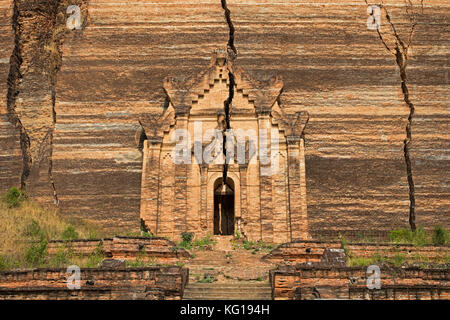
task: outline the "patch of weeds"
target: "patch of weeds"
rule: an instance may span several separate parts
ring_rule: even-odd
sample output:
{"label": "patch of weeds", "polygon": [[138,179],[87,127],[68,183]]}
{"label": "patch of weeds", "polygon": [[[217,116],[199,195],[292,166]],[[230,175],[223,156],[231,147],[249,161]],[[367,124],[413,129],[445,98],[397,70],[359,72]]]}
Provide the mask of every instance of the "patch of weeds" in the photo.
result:
{"label": "patch of weeds", "polygon": [[184,232],[181,234],[182,240],[183,241],[187,243],[191,243],[194,238],[194,233],[192,232]]}
{"label": "patch of weeds", "polygon": [[4,200],[9,208],[12,208],[19,207],[23,201],[27,199],[26,192],[22,191],[15,187],[13,187],[9,189],[4,198]]}
{"label": "patch of weeds", "polygon": [[177,251],[180,247],[181,248],[188,250],[192,249],[192,244],[190,243],[184,242],[186,241],[182,241],[177,244],[177,245],[178,246],[173,249],[173,250]]}
{"label": "patch of weeds", "polygon": [[436,225],[433,230],[432,239],[432,243],[436,245],[443,245],[447,243],[449,238],[449,236],[448,231],[443,228],[442,226],[438,225]]}
{"label": "patch of weeds", "polygon": [[394,256],[394,258],[390,261],[397,267],[398,267],[402,265],[405,261],[405,259],[404,255],[403,255],[399,253]]}
{"label": "patch of weeds", "polygon": [[145,267],[147,265],[146,261],[138,259],[134,260],[127,260],[126,263],[126,267],[136,268],[139,267]]}
{"label": "patch of weeds", "polygon": [[98,266],[103,260],[105,258],[103,250],[103,242],[100,242],[96,249],[94,253],[90,254],[86,263],[86,267],[89,268],[93,268],[98,267]]}
{"label": "patch of weeds", "polygon": [[52,258],[50,262],[50,265],[54,267],[63,267],[69,264],[72,255],[72,251],[64,245],[60,247],[56,253]]}
{"label": "patch of weeds", "polygon": [[344,237],[346,236],[341,236],[340,240],[341,242],[341,249],[343,249],[346,257],[347,257],[348,260],[350,257],[350,253],[348,247],[348,242],[346,238]]}
{"label": "patch of weeds", "polygon": [[0,271],[8,270],[12,269],[12,268],[14,264],[11,259],[10,257],[0,255]]}
{"label": "patch of weeds", "polygon": [[352,257],[347,260],[347,265],[351,267],[354,266],[368,266],[373,264],[374,262],[373,258],[367,257]]}
{"label": "patch of weeds", "polygon": [[429,243],[429,238],[426,232],[421,225],[414,232],[406,228],[399,229],[393,230],[389,232],[389,241],[399,244],[412,244],[416,246],[421,246],[425,245]]}
{"label": "patch of weeds", "polygon": [[153,238],[154,236],[154,234],[152,232],[148,231],[142,231],[141,233],[141,237],[148,238]]}
{"label": "patch of weeds", "polygon": [[75,240],[79,238],[79,236],[77,232],[76,232],[74,227],[70,225],[62,232],[62,239],[66,241]]}
{"label": "patch of weeds", "polygon": [[444,259],[444,263],[448,265],[450,265],[450,254],[447,254]]}
{"label": "patch of weeds", "polygon": [[192,241],[194,238],[194,233],[190,232],[183,232],[181,235],[182,241],[178,243],[177,247],[179,248],[183,248],[187,250],[188,250],[192,249]]}
{"label": "patch of weeds", "polygon": [[39,224],[36,220],[32,219],[30,223],[27,225],[26,226],[24,232],[25,236],[32,238],[36,238],[42,233],[41,228]]}
{"label": "patch of weeds", "polygon": [[255,280],[260,282],[264,280],[260,277],[259,277]]}
{"label": "patch of weeds", "polygon": [[86,237],[90,240],[94,240],[99,238],[97,231],[93,229],[90,229],[88,233],[88,237]]}
{"label": "patch of weeds", "polygon": [[209,234],[204,237],[199,239],[195,239],[192,243],[193,246],[201,249],[202,248],[208,246],[213,246],[217,243],[215,239]]}
{"label": "patch of weeds", "polygon": [[176,266],[180,267],[184,267],[185,265],[186,264],[180,261],[177,261],[176,264]]}
{"label": "patch of weeds", "polygon": [[196,282],[201,283],[211,283],[215,281],[215,277],[213,275],[209,274],[204,274],[202,279],[201,279]]}
{"label": "patch of weeds", "polygon": [[273,244],[267,243],[263,241],[250,241],[246,239],[244,239],[242,243],[243,244],[233,243],[233,247],[234,251],[237,248],[242,248],[249,251],[252,251],[252,254],[255,254],[261,251],[271,251],[273,248]]}
{"label": "patch of weeds", "polygon": [[25,255],[25,260],[29,266],[33,267],[37,267],[42,266],[45,262],[46,258],[48,254],[48,241],[46,237],[41,232],[41,236],[40,241],[32,243],[30,247],[26,250]]}
{"label": "patch of weeds", "polygon": [[372,255],[372,263],[377,264],[381,264],[381,263],[385,262],[385,258],[379,253],[378,252]]}
{"label": "patch of weeds", "polygon": [[241,239],[242,235],[240,231],[238,229],[235,234],[235,239],[237,240]]}

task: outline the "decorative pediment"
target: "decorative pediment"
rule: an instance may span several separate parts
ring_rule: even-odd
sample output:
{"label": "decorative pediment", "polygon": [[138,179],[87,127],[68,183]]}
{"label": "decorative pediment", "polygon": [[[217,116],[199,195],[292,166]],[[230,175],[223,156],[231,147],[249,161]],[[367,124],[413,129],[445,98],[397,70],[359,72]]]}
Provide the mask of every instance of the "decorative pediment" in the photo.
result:
{"label": "decorative pediment", "polygon": [[243,111],[261,113],[269,113],[283,90],[283,79],[279,76],[273,77],[266,81],[262,81],[255,79],[245,72],[243,68],[234,66],[233,60],[228,58],[227,52],[222,50],[218,50],[213,53],[210,64],[208,67],[197,75],[185,81],[176,79],[172,77],[167,77],[164,81],[164,89],[170,101],[174,107],[176,115],[188,115],[192,110],[197,111],[202,109],[210,114],[214,110],[223,109],[223,104],[229,97],[229,90],[230,82],[234,87],[234,91],[235,97],[240,94],[247,102],[239,104],[234,102],[231,106],[231,113],[233,113],[233,106],[235,105],[235,112]]}

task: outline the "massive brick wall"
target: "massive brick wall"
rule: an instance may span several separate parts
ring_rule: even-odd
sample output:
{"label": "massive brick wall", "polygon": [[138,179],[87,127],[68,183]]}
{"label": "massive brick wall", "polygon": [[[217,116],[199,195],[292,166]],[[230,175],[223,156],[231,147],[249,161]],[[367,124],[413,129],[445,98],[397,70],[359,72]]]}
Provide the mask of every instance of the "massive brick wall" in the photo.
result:
{"label": "massive brick wall", "polygon": [[449,271],[441,269],[416,269],[412,268],[404,269],[398,268],[390,269],[384,268],[380,269],[381,289],[367,289],[367,268],[353,267],[355,268],[343,267],[339,268],[333,267],[310,267],[301,265],[294,267],[280,267],[276,270],[270,270],[273,298],[277,300],[306,299],[364,299],[387,300],[441,299],[446,300],[450,299]]}
{"label": "massive brick wall", "polygon": [[[311,2],[294,0],[281,2],[228,0],[235,29],[235,44],[239,51],[238,63],[257,74],[280,73],[284,76],[286,85],[282,100],[285,105],[299,105],[310,113],[310,120],[305,132],[308,211],[312,235],[321,235],[323,231],[384,229],[407,225],[408,213],[408,187],[403,156],[403,142],[408,110],[403,100],[395,59],[383,46],[374,31],[366,30],[367,6],[364,1],[347,2],[323,0]],[[450,8],[443,1],[425,1],[424,16],[417,27],[413,41],[408,76],[411,98],[416,106],[416,117],[413,123],[413,170],[416,186],[417,222],[427,226],[439,222],[448,226],[449,204],[448,200],[449,142],[447,135],[449,119],[448,98],[448,68],[449,44],[442,40],[450,18]],[[400,1],[385,1],[390,8],[392,20],[397,23],[402,36],[408,35],[405,12]],[[389,32],[386,20],[382,17],[382,32]]]}
{"label": "massive brick wall", "polygon": [[[286,85],[281,102],[287,107],[299,106],[310,113],[310,120],[305,133],[308,212],[312,236],[328,235],[347,230],[384,230],[407,225],[409,202],[403,147],[408,109],[403,100],[395,59],[383,46],[375,32],[366,29],[366,1],[300,1],[228,0],[238,54],[237,63],[256,76],[282,74]],[[207,66],[212,50],[226,45],[229,30],[220,1],[184,1],[182,5],[172,1],[138,1],[91,0],[72,2],[82,5],[84,28],[68,33],[61,48],[62,64],[53,88],[39,70],[25,69],[32,57],[40,52],[32,44],[39,34],[49,34],[43,26],[50,26],[43,17],[35,18],[33,14],[23,15],[22,24],[29,41],[16,40],[23,44],[22,55],[25,61],[17,103],[43,123],[51,107],[52,88],[56,93],[52,172],[60,205],[68,214],[86,218],[111,228],[137,228],[139,221],[141,154],[136,146],[139,139],[138,115],[163,106],[162,79],[168,75],[189,75]],[[449,228],[449,181],[450,171],[448,129],[448,66],[449,46],[444,37],[450,16],[450,7],[442,0],[425,1],[424,13],[415,30],[407,69],[410,97],[417,109],[412,124],[412,167],[415,184],[417,223],[430,227],[439,223]],[[21,162],[18,140],[2,111],[0,115],[0,186],[2,190],[19,183]],[[8,23],[12,15],[12,1],[1,0],[0,4],[1,38],[5,46],[0,49],[1,110],[4,110],[9,60],[15,41]],[[402,37],[408,36],[408,26],[403,5],[387,0],[391,16]],[[38,179],[36,195],[44,200],[51,190],[46,179]],[[44,130],[39,127],[33,135],[32,141],[38,141]],[[382,31],[389,30],[382,16]],[[19,0],[23,9],[30,0]],[[42,165],[41,172],[45,175],[48,167]],[[61,2],[61,11],[70,1]]]}
{"label": "massive brick wall", "polygon": [[135,268],[115,270],[95,269],[82,269],[80,274],[81,288],[73,290],[67,288],[67,282],[69,275],[66,269],[38,269],[23,271],[0,272],[0,299],[49,299],[53,300],[64,299],[81,299],[86,300],[91,299],[100,300],[133,299],[156,300],[180,300],[188,280],[188,269],[176,267],[148,267],[146,268]]}

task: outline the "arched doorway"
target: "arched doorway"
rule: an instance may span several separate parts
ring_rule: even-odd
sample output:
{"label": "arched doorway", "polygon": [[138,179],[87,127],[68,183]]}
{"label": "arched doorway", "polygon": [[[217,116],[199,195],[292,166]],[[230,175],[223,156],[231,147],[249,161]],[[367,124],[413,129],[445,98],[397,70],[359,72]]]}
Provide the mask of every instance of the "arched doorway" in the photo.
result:
{"label": "arched doorway", "polygon": [[234,235],[235,205],[234,207],[235,196],[234,187],[234,183],[232,179],[228,178],[227,177],[226,184],[222,183],[223,179],[219,177],[214,184],[214,235]]}

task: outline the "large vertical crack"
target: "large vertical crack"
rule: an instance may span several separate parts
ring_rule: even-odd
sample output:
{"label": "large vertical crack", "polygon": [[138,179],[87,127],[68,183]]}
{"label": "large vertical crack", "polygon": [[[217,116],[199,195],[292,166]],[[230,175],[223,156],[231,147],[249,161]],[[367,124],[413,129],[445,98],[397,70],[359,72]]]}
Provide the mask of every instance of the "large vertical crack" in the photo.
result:
{"label": "large vertical crack", "polygon": [[[69,1],[65,0],[25,1],[13,0],[13,14],[11,23],[14,35],[14,47],[10,60],[10,69],[8,78],[7,107],[9,120],[17,129],[20,133],[20,143],[22,156],[21,189],[34,189],[34,183],[39,177],[41,164],[48,166],[47,176],[54,203],[59,204],[58,196],[53,175],[53,142],[56,123],[56,86],[57,76],[62,64],[62,47],[65,36],[69,31],[66,27],[67,9]],[[33,94],[37,100],[48,95],[51,100],[48,104],[37,105],[26,101],[18,105],[17,98],[23,92],[27,100],[34,84],[41,84],[40,90]],[[44,119],[46,134],[42,136],[42,130],[33,128],[34,119],[30,118],[29,114],[35,113],[33,108],[49,108],[40,113],[49,115],[49,119]],[[84,18],[83,25],[85,25],[87,16],[87,2],[83,0],[75,0],[81,8]]]}
{"label": "large vertical crack", "polygon": [[[234,97],[235,79],[233,72],[230,68],[228,68],[229,86],[229,91],[227,100],[224,102],[225,122],[222,133],[223,137],[223,152],[225,160],[223,170],[223,174],[222,183],[224,187],[227,179],[228,171],[228,164],[229,160],[227,157],[227,130],[231,129],[230,121],[231,119],[231,110],[232,102]],[[231,13],[227,5],[226,0],[221,0],[221,4],[224,11],[225,19],[227,23],[229,30],[229,36],[227,46],[227,59],[234,60],[237,56],[237,50],[234,43],[234,39],[235,29],[231,19]]]}
{"label": "large vertical crack", "polygon": [[20,179],[21,189],[26,189],[26,182],[30,173],[32,163],[32,159],[30,149],[30,140],[27,132],[16,112],[16,99],[19,94],[19,83],[22,79],[22,75],[20,71],[23,59],[22,58],[22,53],[20,44],[21,34],[21,27],[19,24],[19,17],[18,0],[13,0],[13,12],[11,24],[12,26],[14,37],[14,47],[10,59],[10,68],[7,83],[7,108],[9,121],[16,127],[20,135],[20,145],[22,156],[22,170]]}
{"label": "large vertical crack", "polygon": [[232,52],[234,54],[234,58],[237,57],[237,50],[234,43],[235,37],[235,30],[231,17],[231,12],[228,7],[227,4],[226,0],[221,0],[221,4],[224,11],[226,21],[228,25],[229,29],[228,50]]}
{"label": "large vertical crack", "polygon": [[[410,153],[412,138],[412,123],[415,112],[415,108],[410,98],[407,82],[407,71],[408,51],[410,47],[417,22],[418,13],[416,12],[412,0],[405,1],[405,7],[406,13],[410,21],[410,25],[408,39],[406,43],[399,34],[383,1],[378,5],[384,12],[385,17],[391,30],[391,35],[394,40],[394,45],[392,49],[378,27],[376,30],[379,38],[386,50],[392,54],[395,58],[396,63],[399,70],[401,83],[400,85],[404,101],[409,110],[409,113],[405,130],[406,132],[406,136],[403,142],[403,150],[409,189],[409,198],[410,202],[409,209],[409,224],[412,231],[416,231],[415,200],[415,190]],[[423,15],[423,1],[420,1],[421,12]],[[369,5],[367,0],[365,4]]]}

